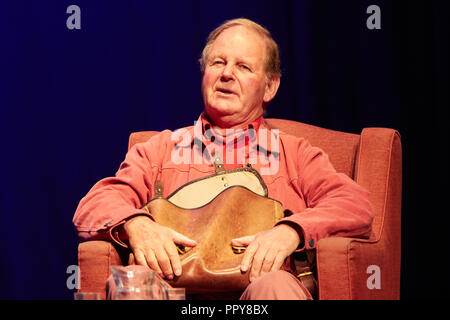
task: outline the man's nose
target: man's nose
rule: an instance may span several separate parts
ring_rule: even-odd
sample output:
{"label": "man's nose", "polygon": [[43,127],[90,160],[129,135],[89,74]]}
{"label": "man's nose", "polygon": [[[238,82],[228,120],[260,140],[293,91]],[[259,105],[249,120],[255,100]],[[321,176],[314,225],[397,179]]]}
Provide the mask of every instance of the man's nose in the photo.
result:
{"label": "man's nose", "polygon": [[225,66],[222,71],[221,78],[222,81],[228,81],[234,79],[234,76],[232,66],[229,64]]}

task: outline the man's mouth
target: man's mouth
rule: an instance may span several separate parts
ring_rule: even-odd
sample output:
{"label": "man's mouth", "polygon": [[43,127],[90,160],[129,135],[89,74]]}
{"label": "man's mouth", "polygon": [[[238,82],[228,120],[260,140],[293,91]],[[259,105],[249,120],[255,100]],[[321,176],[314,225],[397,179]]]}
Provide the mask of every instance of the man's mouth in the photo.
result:
{"label": "man's mouth", "polygon": [[216,91],[227,95],[236,94],[232,91],[224,88],[219,88],[217,89],[216,90]]}

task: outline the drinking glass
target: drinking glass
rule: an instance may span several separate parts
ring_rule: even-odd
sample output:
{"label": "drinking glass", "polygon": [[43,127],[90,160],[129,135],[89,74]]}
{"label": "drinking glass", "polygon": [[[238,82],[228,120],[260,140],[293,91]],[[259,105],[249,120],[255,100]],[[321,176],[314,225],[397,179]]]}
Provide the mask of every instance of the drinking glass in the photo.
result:
{"label": "drinking glass", "polygon": [[184,300],[186,299],[185,294],[185,288],[168,288],[168,299],[171,300]]}
{"label": "drinking glass", "polygon": [[158,277],[155,271],[154,271],[142,266],[109,266],[115,282],[116,290],[113,296],[113,300],[168,300],[168,287],[163,280]]}
{"label": "drinking glass", "polygon": [[114,299],[117,300],[153,300],[154,297],[151,286],[143,286],[141,287],[125,287],[117,288],[117,290]]}
{"label": "drinking glass", "polygon": [[97,292],[78,292],[74,293],[74,300],[101,300],[101,294]]}

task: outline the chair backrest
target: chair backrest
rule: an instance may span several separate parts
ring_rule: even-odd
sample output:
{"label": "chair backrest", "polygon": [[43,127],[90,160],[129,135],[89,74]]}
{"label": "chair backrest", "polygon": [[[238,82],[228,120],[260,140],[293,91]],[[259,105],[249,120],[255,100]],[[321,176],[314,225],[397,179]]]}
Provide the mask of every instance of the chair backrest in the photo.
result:
{"label": "chair backrest", "polygon": [[324,152],[328,154],[330,161],[338,172],[346,173],[349,177],[354,178],[356,157],[359,143],[360,135],[331,130],[307,124],[289,120],[281,119],[267,119],[266,121],[269,128],[276,128],[288,134],[304,138],[310,142],[314,146],[321,148]]}
{"label": "chair backrest", "polygon": [[128,146],[128,150],[130,150],[135,144],[140,143],[146,142],[148,140],[153,136],[161,132],[159,131],[137,131],[139,132],[134,132],[130,134]]}

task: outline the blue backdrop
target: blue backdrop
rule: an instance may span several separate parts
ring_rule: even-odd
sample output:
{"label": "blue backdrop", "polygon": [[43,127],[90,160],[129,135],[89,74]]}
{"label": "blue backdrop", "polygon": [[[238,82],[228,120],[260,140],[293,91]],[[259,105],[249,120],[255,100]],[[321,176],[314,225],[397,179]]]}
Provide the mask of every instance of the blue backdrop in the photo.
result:
{"label": "blue backdrop", "polygon": [[[447,205],[449,149],[447,140],[449,113],[449,26],[443,1],[410,1],[406,2],[382,0],[338,1],[310,0],[286,1],[202,1],[11,0],[2,2],[0,13],[0,183],[1,242],[0,299],[71,299],[74,292],[66,287],[67,267],[77,263],[77,237],[71,221],[79,201],[100,178],[114,175],[125,155],[129,134],[134,131],[172,129],[192,124],[202,110],[198,59],[208,33],[226,19],[241,17],[250,18],[270,29],[280,46],[283,76],[278,95],[269,107],[267,116],[296,120],[332,129],[358,133],[366,126],[392,127],[401,132],[404,151],[404,185],[402,241],[402,298],[419,298],[448,297],[449,243],[446,234],[449,219]],[[367,6],[377,4],[381,10],[381,30],[371,30],[366,27]],[[66,23],[71,14],[65,12],[70,5],[78,5],[81,11],[81,29],[68,29]],[[418,273],[424,271],[442,275],[439,280],[427,281],[419,280]]]}

